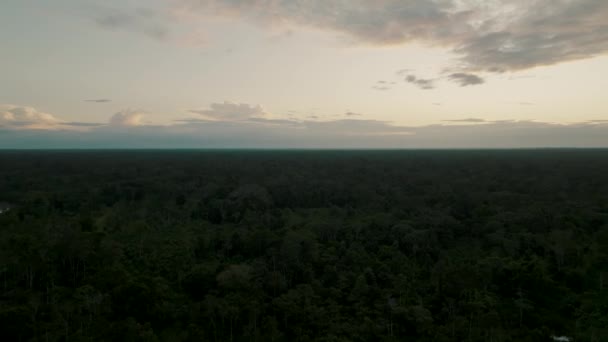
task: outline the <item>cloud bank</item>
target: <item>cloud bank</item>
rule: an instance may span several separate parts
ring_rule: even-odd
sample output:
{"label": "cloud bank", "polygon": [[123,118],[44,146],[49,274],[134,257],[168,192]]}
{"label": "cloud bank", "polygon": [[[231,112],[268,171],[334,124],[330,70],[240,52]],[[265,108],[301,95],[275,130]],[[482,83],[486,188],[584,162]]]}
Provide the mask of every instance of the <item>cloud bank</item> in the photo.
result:
{"label": "cloud bank", "polygon": [[125,110],[113,115],[107,123],[70,123],[59,120],[52,115],[30,107],[0,106],[0,148],[232,148],[470,148],[525,148],[548,147],[608,147],[608,122],[601,120],[568,124],[512,120],[490,121],[474,118],[447,120],[442,124],[406,127],[379,120],[355,119],[355,113],[346,113],[347,118],[334,120],[297,120],[271,117],[260,105],[238,104],[225,102],[210,105],[207,109],[191,111],[196,117],[184,118],[166,126],[141,124],[142,111]]}
{"label": "cloud bank", "polygon": [[260,118],[266,116],[266,113],[263,108],[259,105],[240,104],[229,102],[225,102],[223,103],[215,103],[211,104],[209,109],[195,110],[190,110],[191,113],[197,114],[207,119],[213,120],[240,121],[255,118]]}

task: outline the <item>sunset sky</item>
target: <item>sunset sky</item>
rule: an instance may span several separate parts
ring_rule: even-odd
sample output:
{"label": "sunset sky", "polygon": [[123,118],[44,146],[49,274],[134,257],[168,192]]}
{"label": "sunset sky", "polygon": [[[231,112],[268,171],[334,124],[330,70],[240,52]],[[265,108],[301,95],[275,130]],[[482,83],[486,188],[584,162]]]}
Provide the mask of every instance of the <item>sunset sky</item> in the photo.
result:
{"label": "sunset sky", "polygon": [[0,5],[0,148],[211,148],[226,147],[295,148],[608,147],[608,0],[149,0],[145,1],[39,0],[3,0]]}

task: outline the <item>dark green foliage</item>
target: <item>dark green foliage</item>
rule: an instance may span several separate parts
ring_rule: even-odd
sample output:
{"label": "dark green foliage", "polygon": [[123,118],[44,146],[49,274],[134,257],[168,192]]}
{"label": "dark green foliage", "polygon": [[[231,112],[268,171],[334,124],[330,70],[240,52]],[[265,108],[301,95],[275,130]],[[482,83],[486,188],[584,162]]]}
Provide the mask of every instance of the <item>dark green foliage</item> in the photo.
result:
{"label": "dark green foliage", "polygon": [[608,341],[608,150],[554,151],[332,151],[322,152],[162,151],[50,152],[18,151],[0,153],[0,201],[10,205],[10,210],[0,215],[0,330],[4,341],[383,341],[550,341],[552,335],[573,337],[577,341]]}

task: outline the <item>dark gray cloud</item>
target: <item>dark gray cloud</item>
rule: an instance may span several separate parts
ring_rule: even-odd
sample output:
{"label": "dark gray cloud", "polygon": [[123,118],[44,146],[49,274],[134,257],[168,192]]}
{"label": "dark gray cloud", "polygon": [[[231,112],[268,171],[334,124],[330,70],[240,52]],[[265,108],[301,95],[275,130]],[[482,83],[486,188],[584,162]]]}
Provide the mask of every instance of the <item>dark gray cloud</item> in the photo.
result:
{"label": "dark gray cloud", "polygon": [[87,102],[102,103],[107,103],[112,101],[109,99],[88,99],[83,101]]}
{"label": "dark gray cloud", "polygon": [[458,83],[462,87],[482,84],[485,82],[484,79],[476,75],[467,73],[454,73],[448,76],[448,78],[452,81]]}
{"label": "dark gray cloud", "polygon": [[468,70],[498,72],[521,70],[602,55],[608,53],[608,27],[605,23],[608,16],[608,0],[538,0],[532,1],[514,0],[492,1],[462,0],[421,0],[417,1],[385,0],[380,2],[364,0],[310,0],[306,1],[284,0],[279,1],[257,0],[172,0],[174,13],[198,14],[207,17],[220,16],[244,19],[263,25],[303,26],[332,31],[363,43],[380,45],[419,42],[446,47],[460,56],[460,64],[464,64]]}
{"label": "dark gray cloud", "polygon": [[426,90],[434,89],[435,87],[435,80],[433,79],[422,79],[410,74],[405,79],[406,82],[415,85],[421,89]]}
{"label": "dark gray cloud", "polygon": [[566,61],[588,58],[608,52],[608,27],[605,23],[608,12],[608,2],[601,0],[556,1],[548,0],[518,2],[513,0],[508,2],[516,9],[512,12],[490,19],[483,25],[485,30],[478,32],[460,43],[456,50],[464,56],[464,60],[479,69],[502,71],[522,70],[538,66],[555,64]]}

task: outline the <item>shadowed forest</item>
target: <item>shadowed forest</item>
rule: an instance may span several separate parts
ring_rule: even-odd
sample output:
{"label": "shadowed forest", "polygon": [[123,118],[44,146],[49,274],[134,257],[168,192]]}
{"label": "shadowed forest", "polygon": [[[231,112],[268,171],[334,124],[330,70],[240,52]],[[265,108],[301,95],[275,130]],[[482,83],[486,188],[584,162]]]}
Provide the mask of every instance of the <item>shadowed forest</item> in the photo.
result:
{"label": "shadowed forest", "polygon": [[608,150],[481,151],[10,151],[0,152],[0,203],[5,203],[0,218],[0,330],[3,341],[525,341],[551,341],[553,336],[569,336],[574,341],[608,341]]}

